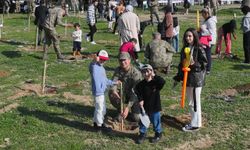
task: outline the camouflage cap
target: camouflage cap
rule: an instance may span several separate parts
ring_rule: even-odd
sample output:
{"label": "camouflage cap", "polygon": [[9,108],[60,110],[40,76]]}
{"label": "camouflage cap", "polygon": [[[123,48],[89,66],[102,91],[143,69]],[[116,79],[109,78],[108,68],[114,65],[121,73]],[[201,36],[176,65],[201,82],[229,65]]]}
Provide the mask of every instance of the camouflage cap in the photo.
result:
{"label": "camouflage cap", "polygon": [[151,65],[147,64],[146,64],[142,66],[141,69],[142,70],[149,70],[147,69],[153,70],[153,67]]}
{"label": "camouflage cap", "polygon": [[121,60],[130,59],[130,57],[129,53],[125,52],[121,52],[119,56],[120,61]]}
{"label": "camouflage cap", "polygon": [[152,35],[154,36],[161,35],[159,32],[154,32]]}

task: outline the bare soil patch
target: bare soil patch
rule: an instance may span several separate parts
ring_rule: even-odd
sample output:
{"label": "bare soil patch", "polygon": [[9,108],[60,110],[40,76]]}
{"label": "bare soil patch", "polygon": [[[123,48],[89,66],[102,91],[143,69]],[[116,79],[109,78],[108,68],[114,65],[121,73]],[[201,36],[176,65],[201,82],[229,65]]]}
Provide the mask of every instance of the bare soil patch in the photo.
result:
{"label": "bare soil patch", "polygon": [[0,109],[0,114],[2,114],[9,111],[18,107],[20,105],[17,103],[12,103],[14,104],[10,104]]}
{"label": "bare soil patch", "polygon": [[57,94],[57,88],[55,87],[46,86],[45,89],[45,94],[42,93],[42,86],[39,84],[24,83],[21,87],[16,87],[18,88],[15,92],[15,94],[7,98],[9,100],[13,100],[26,96],[34,94],[40,97],[47,96],[53,96]]}
{"label": "bare soil patch", "polygon": [[93,101],[91,97],[91,96],[76,95],[75,95],[70,92],[64,92],[63,95],[63,97],[67,98],[65,99],[73,100],[77,102],[82,103],[85,105],[90,105],[88,106],[92,105],[92,101]]}
{"label": "bare soil patch", "polygon": [[10,73],[6,71],[0,71],[0,77],[5,77],[10,75]]}
{"label": "bare soil patch", "polygon": [[[182,115],[176,116],[162,115],[161,119],[162,121],[163,126],[166,126],[171,128],[175,128],[179,130],[182,130],[182,127],[191,122],[191,115],[184,114]],[[206,119],[204,114],[202,114],[202,124],[204,127],[207,123],[207,119]]]}

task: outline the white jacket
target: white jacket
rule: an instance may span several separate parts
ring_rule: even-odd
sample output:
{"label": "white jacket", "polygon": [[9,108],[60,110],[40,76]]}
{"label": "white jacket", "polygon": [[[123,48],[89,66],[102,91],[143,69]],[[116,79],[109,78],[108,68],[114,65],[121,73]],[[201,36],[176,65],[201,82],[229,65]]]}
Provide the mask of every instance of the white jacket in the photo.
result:
{"label": "white jacket", "polygon": [[215,45],[216,44],[217,34],[217,26],[216,28],[217,21],[217,17],[215,16],[211,16],[211,17],[203,22],[203,25],[204,23],[207,27],[206,29],[208,30],[203,30],[204,34],[209,35],[213,36],[212,37],[212,40],[210,42],[211,45]]}

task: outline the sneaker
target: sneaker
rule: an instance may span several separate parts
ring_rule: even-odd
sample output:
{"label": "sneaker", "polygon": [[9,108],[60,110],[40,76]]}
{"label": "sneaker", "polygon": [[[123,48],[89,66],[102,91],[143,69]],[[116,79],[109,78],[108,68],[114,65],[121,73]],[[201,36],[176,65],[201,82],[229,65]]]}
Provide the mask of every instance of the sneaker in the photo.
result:
{"label": "sneaker", "polygon": [[62,55],[61,55],[57,57],[57,60],[61,61],[59,60],[64,60],[66,58]]}
{"label": "sneaker", "polygon": [[191,124],[189,124],[185,126],[181,129],[185,132],[191,132],[199,130],[199,127],[192,127]]}
{"label": "sneaker", "polygon": [[101,131],[101,127],[97,125],[98,124],[94,122],[94,125],[93,126],[96,131]]}
{"label": "sneaker", "polygon": [[85,38],[88,43],[90,41],[90,37],[88,36],[87,35],[86,33]]}
{"label": "sneaker", "polygon": [[157,143],[161,138],[162,137],[162,133],[160,133],[156,132],[154,138],[150,141],[153,143]]}
{"label": "sneaker", "polygon": [[96,44],[95,41],[90,42],[91,44],[95,45]]}
{"label": "sneaker", "polygon": [[209,75],[210,73],[210,71],[206,71],[206,75]]}
{"label": "sneaker", "polygon": [[142,144],[146,138],[146,134],[144,133],[140,133],[140,134],[136,142],[138,144]]}

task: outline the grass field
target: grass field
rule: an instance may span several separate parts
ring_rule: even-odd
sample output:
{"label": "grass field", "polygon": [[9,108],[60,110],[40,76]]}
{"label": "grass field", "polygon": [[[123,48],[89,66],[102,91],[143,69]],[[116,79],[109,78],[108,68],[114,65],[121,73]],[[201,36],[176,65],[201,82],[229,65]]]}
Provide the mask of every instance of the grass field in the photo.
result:
{"label": "grass field", "polygon": [[[240,11],[238,4],[237,6],[219,10],[217,27],[233,18],[233,14],[237,13],[237,40],[233,40],[232,47],[232,52],[237,55],[239,59],[235,60],[226,58],[222,59],[213,59],[212,69],[211,73],[206,79],[206,85],[202,91],[202,105],[203,127],[198,132],[192,133],[185,133],[181,131],[181,125],[189,119],[188,108],[181,109],[179,105],[181,89],[181,84],[172,90],[172,77],[176,74],[179,58],[179,54],[175,54],[172,70],[169,75],[162,75],[166,81],[166,85],[161,92],[164,136],[160,142],[156,144],[152,144],[147,140],[141,146],[134,143],[138,133],[123,133],[118,131],[107,134],[94,132],[92,128],[92,120],[94,108],[92,104],[92,99],[90,89],[90,76],[88,70],[88,66],[91,60],[87,58],[83,61],[68,63],[61,63],[56,61],[56,56],[53,48],[50,48],[46,80],[46,85],[57,88],[57,94],[40,95],[40,90],[44,63],[42,59],[42,49],[34,50],[35,32],[35,28],[32,23],[30,29],[27,28],[27,15],[21,14],[10,14],[9,17],[5,16],[2,38],[0,42],[0,149],[64,149],[143,149],[212,149],[221,150],[236,149],[241,150],[246,149],[250,149],[250,107],[249,103],[250,97],[250,65],[242,64],[244,58],[242,44],[242,33],[240,29],[240,22],[243,15]],[[117,57],[119,44],[118,36],[107,32],[107,24],[104,20],[97,23],[98,31],[95,36],[95,40],[98,44],[93,46],[83,40],[82,46],[85,48],[84,53],[91,53],[96,52],[101,49],[105,49],[109,52],[111,59],[105,65],[108,77],[111,78],[113,73],[114,68],[118,65]],[[181,32],[180,37],[181,42],[183,32],[189,27],[196,27],[196,22],[195,18],[196,10],[202,6],[197,6],[192,8],[189,15],[184,17],[180,15]],[[61,36],[61,41],[60,45],[63,53],[66,55],[71,55],[71,48],[72,44],[70,34],[74,30],[69,28],[65,37],[63,27],[56,27]],[[151,38],[151,34],[157,27],[147,27],[143,38],[145,43],[149,42]],[[107,116],[112,116],[116,113],[114,109],[107,100]],[[84,33],[89,32],[84,18],[80,18],[80,22]],[[136,10],[141,18],[149,17],[149,11]],[[67,22],[78,22],[79,18],[75,17],[67,18]],[[148,135],[151,138],[154,134],[151,128]],[[140,53],[140,59],[143,63],[143,53]]]}

